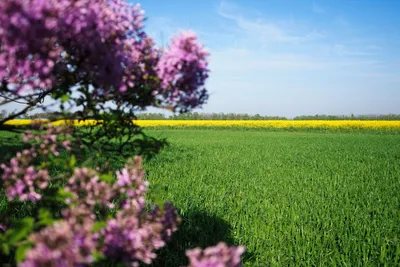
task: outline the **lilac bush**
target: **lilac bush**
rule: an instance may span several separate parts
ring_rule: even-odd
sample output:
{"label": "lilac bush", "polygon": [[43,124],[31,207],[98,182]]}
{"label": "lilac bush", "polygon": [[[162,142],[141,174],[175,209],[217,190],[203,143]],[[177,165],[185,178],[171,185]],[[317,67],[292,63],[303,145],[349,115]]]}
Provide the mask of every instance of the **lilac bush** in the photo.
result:
{"label": "lilac bush", "polygon": [[[141,167],[141,158],[135,157],[133,165],[128,165],[122,172],[130,183],[106,183],[96,178],[99,174],[90,169],[76,168],[72,176],[65,187],[65,191],[72,192],[71,199],[66,200],[70,207],[62,212],[62,220],[45,228],[38,233],[32,233],[28,239],[36,245],[27,253],[26,259],[22,262],[20,266],[76,266],[80,264],[94,263],[93,253],[98,252],[105,256],[136,267],[139,262],[150,264],[156,256],[154,251],[164,246],[172,233],[176,231],[179,220],[176,209],[166,202],[164,209],[155,208],[149,212],[145,210],[145,202],[144,195],[147,182],[143,180],[144,173]],[[122,209],[114,216],[106,220],[104,228],[96,232],[92,231],[96,221],[96,216],[93,209],[94,205],[98,204],[110,207],[111,200],[121,191],[136,191],[136,194],[126,195]],[[108,194],[100,194],[105,191]]]}
{"label": "lilac bush", "polygon": [[[60,196],[65,196],[64,203],[67,207],[62,210],[62,216],[37,232],[32,232],[26,240],[32,244],[20,266],[80,266],[97,261],[94,255],[99,255],[119,261],[129,266],[139,266],[139,263],[151,264],[156,257],[156,251],[165,246],[172,235],[177,230],[180,219],[176,209],[168,202],[161,207],[149,205],[145,197],[149,184],[146,180],[141,157],[135,156],[123,169],[115,172],[114,181],[106,181],[102,178],[102,173],[89,168],[78,168],[70,165],[70,176],[66,181]],[[39,202],[49,186],[49,182],[56,178],[50,176],[48,169],[56,161],[60,154],[60,149],[70,150],[70,141],[62,138],[70,129],[55,128],[49,125],[44,134],[27,132],[23,138],[26,143],[35,139],[37,143],[11,159],[9,165],[2,164],[4,184],[10,200]],[[243,248],[229,248],[223,243],[214,248],[208,248],[203,252],[199,249],[188,251],[191,266],[240,266],[240,256],[243,252]],[[45,156],[43,169],[36,170],[34,166],[34,159],[39,155]],[[117,208],[116,214],[108,213],[103,218],[96,213],[96,208],[111,209]],[[98,230],[95,226],[99,224],[103,225]]]}
{"label": "lilac bush", "polygon": [[136,94],[151,80],[153,96],[166,95],[165,101],[169,104],[196,107],[205,101],[206,92],[203,87],[208,71],[206,58],[208,54],[197,42],[197,36],[190,32],[180,34],[174,38],[170,47],[162,55],[151,38],[146,35],[143,29],[144,13],[138,4],[134,6],[119,0],[6,0],[0,2],[0,80],[13,85],[13,92],[18,93],[29,90],[50,90],[66,81],[72,75],[79,80],[72,80],[71,83],[85,81],[95,86],[95,93],[100,95],[120,93],[121,95]]}
{"label": "lilac bush", "polygon": [[[107,90],[113,87],[122,92],[127,90],[126,84],[134,83],[135,79],[129,72],[131,66],[137,66],[144,51],[146,42],[135,42],[135,38],[147,38],[142,30],[142,23],[144,18],[139,6],[131,7],[126,2],[105,0],[97,1],[81,0],[77,1],[67,0],[51,0],[47,1],[29,0],[7,0],[0,3],[0,32],[2,48],[0,64],[3,68],[0,74],[0,80],[5,78],[10,82],[16,85],[17,92],[26,89],[51,89],[56,83],[56,76],[58,69],[57,63],[66,58],[68,62],[79,64],[78,71],[97,83],[100,88]],[[150,56],[152,51],[146,51]]]}
{"label": "lilac bush", "polygon": [[[20,111],[0,120],[0,128],[6,121],[25,114],[32,108],[46,110],[52,107],[42,101],[49,96],[58,108],[63,119],[87,120],[92,118],[96,123],[80,131],[72,127],[55,127],[43,123],[36,132],[23,130],[23,141],[29,146],[1,165],[1,187],[6,194],[10,205],[25,205],[31,208],[32,215],[13,221],[0,217],[0,247],[3,255],[11,255],[19,266],[87,266],[100,261],[110,259],[132,267],[141,264],[151,264],[156,257],[156,251],[165,246],[176,231],[181,220],[175,207],[170,203],[155,205],[145,198],[149,185],[145,178],[145,173],[142,167],[142,157],[133,154],[157,153],[164,143],[148,137],[133,122],[136,112],[150,106],[167,108],[175,112],[186,112],[203,104],[208,98],[205,82],[208,76],[208,53],[197,40],[197,36],[191,32],[182,32],[171,39],[171,44],[164,50],[159,48],[144,30],[144,14],[139,5],[132,5],[123,0],[1,0],[0,5],[0,100],[0,105],[15,102],[25,105]],[[222,243],[213,248],[191,250],[187,252],[191,266],[239,266],[243,248],[228,247]],[[74,153],[86,147],[94,151],[116,151],[131,158],[121,170],[111,172],[101,168],[91,168],[77,165]]]}

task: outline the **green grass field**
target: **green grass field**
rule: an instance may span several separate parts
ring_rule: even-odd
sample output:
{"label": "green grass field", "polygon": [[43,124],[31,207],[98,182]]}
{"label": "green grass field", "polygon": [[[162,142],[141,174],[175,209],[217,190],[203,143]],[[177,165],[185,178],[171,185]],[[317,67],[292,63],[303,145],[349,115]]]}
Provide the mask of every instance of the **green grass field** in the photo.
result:
{"label": "green grass field", "polygon": [[[148,130],[149,135],[168,138],[171,145],[150,161],[144,162],[151,186],[149,197],[154,198],[157,194],[164,200],[171,200],[178,209],[183,219],[181,226],[168,247],[162,250],[154,266],[182,266],[185,262],[184,249],[215,244],[220,240],[233,244],[243,244],[247,250],[244,259],[244,266],[400,266],[400,135],[384,135],[337,133],[238,131],[209,130]],[[19,141],[8,141],[2,133],[1,150],[3,154],[22,145]],[[117,154],[99,161],[110,160],[114,166],[121,166],[123,161]]]}

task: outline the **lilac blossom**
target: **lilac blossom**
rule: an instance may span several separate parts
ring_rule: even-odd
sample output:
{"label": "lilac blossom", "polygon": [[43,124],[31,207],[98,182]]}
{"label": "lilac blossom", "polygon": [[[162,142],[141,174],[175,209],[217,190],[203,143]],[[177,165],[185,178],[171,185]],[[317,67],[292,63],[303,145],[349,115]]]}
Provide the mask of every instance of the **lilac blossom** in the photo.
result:
{"label": "lilac blossom", "polygon": [[139,261],[149,265],[156,256],[154,251],[165,246],[167,239],[165,235],[176,231],[177,227],[178,219],[176,210],[171,206],[163,212],[159,212],[147,214],[133,206],[129,209],[126,208],[117,213],[115,218],[108,221],[106,227],[100,232],[104,239],[103,248],[103,252],[106,256],[123,262],[128,265],[135,266],[139,266]]}
{"label": "lilac blossom", "polygon": [[160,93],[166,95],[168,103],[179,103],[189,107],[195,107],[205,101],[206,93],[203,87],[208,76],[208,63],[207,59],[208,53],[203,47],[197,43],[197,36],[193,33],[189,31],[187,32],[181,32],[179,35],[174,37],[171,44],[160,59],[157,66],[158,68],[158,74],[161,80],[161,92],[155,91],[154,94]]}
{"label": "lilac blossom", "polygon": [[197,42],[197,38],[192,32],[184,32],[172,39],[172,43],[165,52],[155,46],[153,39],[146,35],[143,29],[144,13],[139,4],[132,5],[122,0],[8,0],[2,0],[0,5],[0,81],[6,81],[17,94],[34,90],[48,90],[70,81],[66,78],[73,72],[78,81],[74,81],[74,86],[80,79],[91,82],[95,89],[94,94],[119,98],[130,102],[130,97],[137,95],[145,88],[150,88],[154,98],[174,107],[182,109],[192,108],[204,103],[208,95],[203,85],[208,76],[207,58],[208,54]]}
{"label": "lilac blossom", "polygon": [[6,232],[7,230],[7,226],[4,224],[0,224],[0,231]]}
{"label": "lilac blossom", "polygon": [[3,171],[2,177],[7,194],[8,200],[13,200],[18,198],[21,201],[27,200],[32,201],[39,201],[42,197],[39,190],[46,189],[50,180],[48,171],[45,169],[36,169],[33,165],[33,161],[38,155],[47,156],[51,154],[57,156],[59,155],[59,149],[62,148],[69,150],[69,140],[59,141],[58,138],[64,130],[61,128],[48,127],[47,131],[43,134],[34,134],[28,131],[23,137],[24,142],[30,142],[32,139],[40,143],[29,148],[17,153],[15,157],[10,160],[9,165],[3,164],[0,166]]}
{"label": "lilac blossom", "polygon": [[73,197],[72,199],[67,199],[68,203],[75,203],[78,205],[83,205],[89,208],[93,208],[96,204],[100,204],[108,207],[113,208],[114,206],[111,201],[114,196],[114,193],[111,187],[111,185],[103,181],[100,181],[98,176],[96,172],[90,169],[86,168],[76,168],[72,177],[68,179],[67,184],[64,189],[67,192],[71,192]]}
{"label": "lilac blossom", "polygon": [[131,83],[133,78],[126,67],[138,62],[139,57],[133,55],[144,52],[140,50],[141,39],[146,36],[142,30],[144,17],[139,5],[133,6],[124,1],[112,0],[100,0],[96,1],[86,0],[7,0],[0,3],[0,43],[2,44],[0,56],[0,80],[5,79],[9,82],[16,85],[19,92],[26,86],[32,89],[50,89],[56,84],[56,77],[54,72],[56,65],[63,60],[77,67],[79,73],[89,75],[89,79],[96,81],[100,88],[108,89],[112,87],[124,91],[126,86],[122,82]]}
{"label": "lilac blossom", "polygon": [[45,228],[37,233],[31,234],[29,240],[35,244],[33,248],[27,252],[26,259],[18,266],[25,267],[33,267],[48,266],[53,267],[70,266],[72,267],[84,264],[91,264],[94,260],[92,254],[95,250],[96,244],[90,233],[91,225],[86,224],[80,225],[72,225],[65,221],[61,221]]}
{"label": "lilac blossom", "polygon": [[188,256],[190,263],[189,267],[241,267],[241,256],[244,252],[245,248],[241,246],[237,247],[228,247],[225,243],[220,243],[213,247],[209,247],[203,250],[199,248],[194,249],[186,251],[186,255]]}
{"label": "lilac blossom", "polygon": [[41,199],[41,194],[39,193],[39,189],[43,189],[47,187],[50,178],[47,170],[35,170],[34,166],[30,165],[29,164],[32,159],[32,155],[34,152],[30,150],[24,150],[22,153],[18,152],[16,156],[10,160],[10,165],[8,166],[2,163],[1,167],[3,170],[2,178],[6,189],[8,200],[10,201],[17,198],[22,201],[27,200],[33,201],[37,201]]}
{"label": "lilac blossom", "polygon": [[176,230],[180,219],[175,208],[167,202],[162,210],[156,207],[150,212],[145,212],[145,195],[148,186],[148,182],[143,180],[145,174],[142,168],[142,161],[141,157],[134,157],[133,161],[128,164],[123,170],[117,173],[117,180],[114,186],[116,192],[122,193],[126,193],[126,199],[122,210],[118,212],[114,219],[107,221],[107,225],[100,233],[104,240],[103,247],[104,254],[109,257],[120,260],[129,265],[138,266],[139,262],[150,264],[156,256],[154,251],[163,247],[165,243]]}
{"label": "lilac blossom", "polygon": [[55,156],[59,156],[59,149],[61,148],[70,151],[71,149],[70,145],[72,141],[68,140],[60,140],[60,137],[69,135],[72,129],[67,127],[55,127],[50,124],[46,125],[44,124],[38,129],[42,131],[47,131],[43,134],[44,133],[33,134],[30,130],[23,134],[23,140],[26,144],[31,141],[35,141],[39,144],[33,149],[38,153],[44,156],[51,154]]}
{"label": "lilac blossom", "polygon": [[124,202],[122,207],[129,207],[132,205],[137,205],[140,210],[144,208],[145,204],[145,194],[147,191],[149,185],[148,181],[144,180],[145,173],[142,167],[142,161],[141,157],[136,156],[127,166],[120,171],[116,171],[117,180],[114,186],[114,190],[116,191],[116,194],[126,194],[127,198]]}

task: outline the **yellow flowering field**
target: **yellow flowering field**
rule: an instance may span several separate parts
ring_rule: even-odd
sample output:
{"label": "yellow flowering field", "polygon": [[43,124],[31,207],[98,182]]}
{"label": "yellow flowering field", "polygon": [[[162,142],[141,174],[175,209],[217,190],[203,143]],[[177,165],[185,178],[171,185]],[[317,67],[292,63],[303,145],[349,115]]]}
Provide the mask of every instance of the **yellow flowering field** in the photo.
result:
{"label": "yellow flowering field", "polygon": [[360,121],[352,120],[342,121],[306,120],[303,121],[299,120],[227,120],[223,121],[213,120],[145,120],[141,121],[136,121],[138,125],[145,127],[173,126],[190,127],[236,127],[259,128],[279,128],[283,129],[288,128],[325,128],[332,129],[330,128],[347,129],[400,129],[400,121]]}
{"label": "yellow flowering field", "polygon": [[[233,127],[256,128],[299,129],[364,129],[387,130],[400,130],[400,121],[388,121],[378,120],[374,121],[360,120],[138,120],[134,122],[143,127],[212,127]],[[56,121],[51,124],[56,125],[63,125],[72,123],[76,126],[94,125],[97,122],[93,120],[82,121],[80,122],[76,121]],[[45,120],[12,120],[5,123],[9,125],[28,125],[37,122],[45,122]]]}

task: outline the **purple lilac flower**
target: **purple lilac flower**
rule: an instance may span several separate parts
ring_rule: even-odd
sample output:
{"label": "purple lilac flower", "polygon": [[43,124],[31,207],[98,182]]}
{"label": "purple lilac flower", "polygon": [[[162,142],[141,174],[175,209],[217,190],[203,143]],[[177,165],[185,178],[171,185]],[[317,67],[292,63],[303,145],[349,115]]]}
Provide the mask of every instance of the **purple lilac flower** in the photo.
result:
{"label": "purple lilac flower", "polygon": [[78,205],[83,205],[89,208],[93,208],[96,204],[100,204],[112,208],[115,206],[111,202],[114,195],[111,185],[103,181],[100,181],[98,176],[96,172],[90,169],[86,168],[76,168],[72,177],[68,180],[67,184],[64,189],[66,191],[72,193],[74,199],[68,199],[68,203],[74,203]]}
{"label": "purple lilac flower", "polygon": [[17,198],[22,201],[27,200],[33,201],[37,201],[41,199],[41,196],[38,190],[46,188],[48,184],[50,178],[47,170],[41,170],[37,171],[33,166],[29,165],[29,163],[32,159],[32,155],[31,150],[25,150],[21,153],[17,153],[16,157],[15,157],[10,160],[10,167],[4,164],[0,165],[3,170],[2,178],[6,189],[8,200],[10,201]]}
{"label": "purple lilac flower", "polygon": [[[167,234],[176,230],[176,226],[178,222],[175,209],[171,208],[163,212],[148,214],[136,209],[132,205],[131,209],[125,209],[118,212],[115,219],[108,220],[106,227],[100,233],[104,238],[103,249],[104,255],[121,261],[132,266],[139,266],[139,261],[149,265],[156,257],[155,250],[162,248],[165,244]],[[171,220],[175,217],[175,221]]]}
{"label": "purple lilac flower", "polygon": [[127,69],[122,66],[130,66],[134,58],[130,55],[138,50],[136,45],[145,34],[142,30],[144,17],[139,5],[135,6],[129,5],[126,1],[110,0],[100,0],[96,1],[86,0],[2,0],[0,4],[0,41],[2,45],[0,56],[0,80],[6,79],[11,83],[16,85],[19,92],[26,86],[32,89],[48,89],[55,85],[56,81],[53,71],[59,62],[68,58],[70,63],[78,67],[79,73],[90,73],[90,79],[95,80],[99,87],[106,89],[113,87],[124,91],[125,86],[122,82],[128,82],[132,80]]}
{"label": "purple lilac flower", "polygon": [[30,130],[23,134],[23,141],[26,143],[30,141],[35,141],[40,144],[33,148],[40,154],[46,156],[50,154],[57,156],[59,156],[59,149],[62,148],[70,152],[71,148],[70,145],[72,141],[68,140],[61,141],[59,137],[68,135],[71,133],[72,129],[68,127],[55,127],[50,124],[46,125],[42,124],[39,130],[43,131],[46,130],[44,134],[43,133],[33,134]]}
{"label": "purple lilac flower", "polygon": [[199,248],[188,250],[186,253],[189,259],[190,263],[189,267],[241,267],[241,256],[244,252],[245,248],[241,246],[237,247],[229,247],[224,243],[220,242],[217,246],[213,247],[209,247],[203,250]]}
{"label": "purple lilac flower", "polygon": [[126,194],[127,198],[124,204],[125,207],[129,207],[132,205],[137,205],[140,210],[144,208],[145,204],[145,194],[147,191],[149,185],[148,181],[144,180],[145,173],[142,167],[142,161],[141,157],[136,156],[127,166],[120,171],[116,172],[117,180],[114,186],[115,194]]}
{"label": "purple lilac flower", "polygon": [[62,128],[47,127],[48,128],[45,134],[33,134],[29,131],[23,135],[24,142],[28,142],[32,140],[39,142],[39,145],[35,145],[29,149],[26,149],[21,152],[18,152],[15,157],[11,159],[9,165],[3,164],[0,166],[3,170],[2,178],[4,183],[8,198],[10,201],[17,198],[22,201],[26,200],[37,201],[41,199],[40,190],[47,187],[50,179],[48,171],[45,169],[41,169],[37,170],[33,165],[33,161],[38,155],[47,156],[51,154],[58,156],[60,147],[69,150],[69,140],[61,141],[57,140],[57,136],[60,136],[65,130],[67,134],[69,132]]}
{"label": "purple lilac flower", "polygon": [[108,221],[106,226],[99,234],[104,237],[103,251],[106,256],[122,261],[127,264],[137,267],[140,261],[149,265],[156,256],[154,251],[161,248],[176,229],[179,222],[179,218],[176,210],[171,204],[167,203],[163,209],[156,208],[150,212],[146,212],[144,208],[146,203],[144,197],[149,183],[143,180],[145,174],[142,168],[142,162],[141,157],[136,157],[121,171],[117,173],[117,180],[115,184],[115,190],[120,193],[126,193],[126,200],[122,210],[117,213],[116,217]]}
{"label": "purple lilac flower", "polygon": [[49,226],[37,233],[31,234],[30,239],[35,245],[32,249],[27,252],[26,259],[18,266],[25,267],[38,267],[42,266],[59,267],[73,267],[85,264],[91,264],[94,260],[91,254],[95,251],[96,245],[93,239],[90,232],[92,225],[79,225],[79,227],[71,225],[67,222],[63,221],[62,222],[58,222],[51,226]]}
{"label": "purple lilac flower", "polygon": [[204,89],[202,89],[208,76],[209,69],[207,68],[208,63],[207,59],[208,53],[203,47],[197,43],[197,36],[193,33],[189,31],[187,32],[183,32],[172,39],[172,43],[161,57],[158,63],[158,75],[161,80],[161,92],[154,91],[155,94],[159,93],[166,95],[168,103],[180,103],[191,108],[201,104],[205,101],[206,94]]}
{"label": "purple lilac flower", "polygon": [[0,231],[6,232],[7,230],[7,229],[6,225],[2,224],[0,224]]}
{"label": "purple lilac flower", "polygon": [[128,101],[145,88],[150,88],[154,96],[172,106],[182,108],[192,108],[205,102],[208,94],[203,87],[209,71],[207,67],[207,52],[197,43],[197,37],[189,32],[185,32],[172,39],[172,43],[164,54],[156,48],[152,38],[146,35],[143,29],[144,14],[139,5],[131,5],[123,0],[1,0],[0,6],[0,82],[4,80],[15,88],[15,92],[20,94],[30,90],[47,90],[65,82],[64,78],[73,70],[75,77],[80,77],[92,83],[98,95],[108,94]]}
{"label": "purple lilac flower", "polygon": [[149,214],[149,220],[156,221],[160,223],[163,227],[162,234],[162,239],[166,241],[170,240],[172,234],[178,230],[177,226],[181,221],[181,219],[178,215],[178,213],[176,209],[171,203],[167,202],[164,205],[163,209],[158,208],[160,207],[155,207],[153,211]]}

